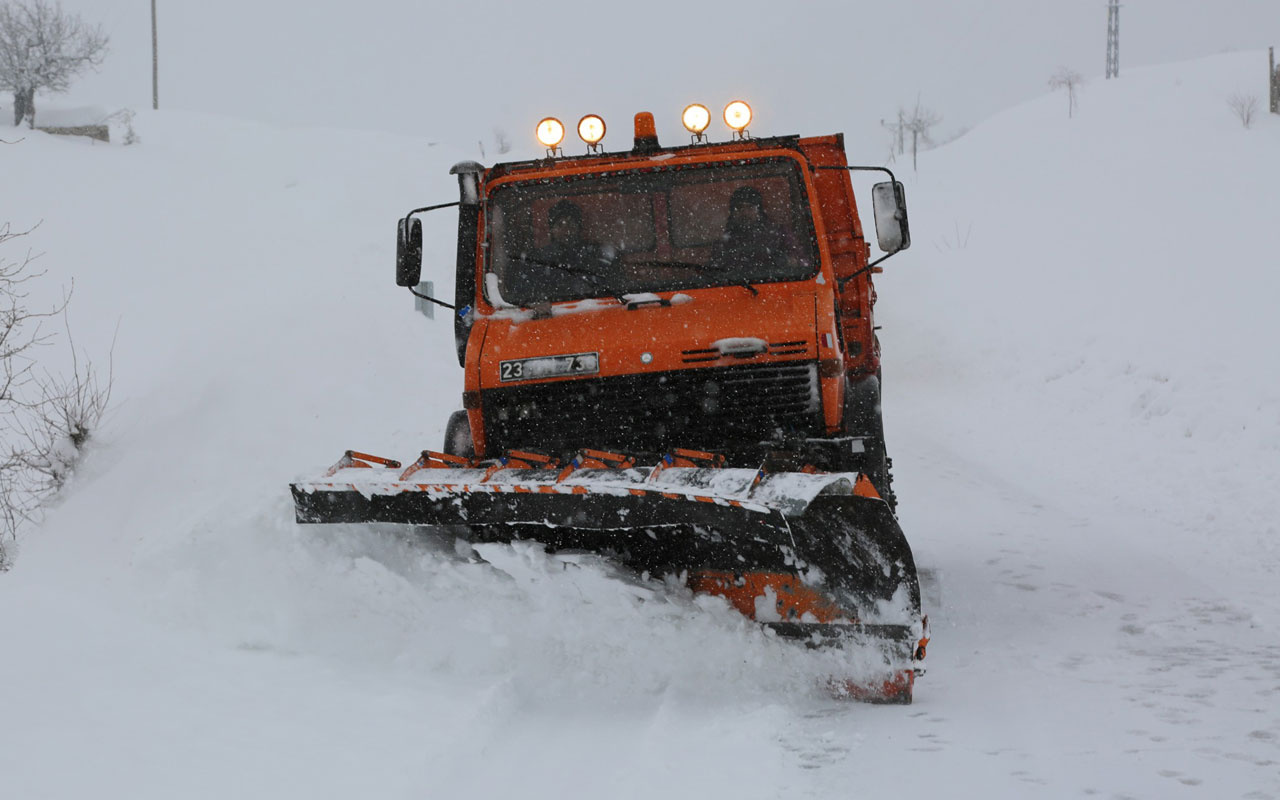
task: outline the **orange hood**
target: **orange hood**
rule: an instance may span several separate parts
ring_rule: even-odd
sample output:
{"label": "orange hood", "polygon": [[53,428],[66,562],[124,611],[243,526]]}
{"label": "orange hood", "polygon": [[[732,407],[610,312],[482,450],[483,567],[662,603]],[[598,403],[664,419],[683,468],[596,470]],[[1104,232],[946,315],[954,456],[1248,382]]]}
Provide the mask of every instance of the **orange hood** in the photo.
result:
{"label": "orange hood", "polygon": [[583,353],[598,353],[598,377],[672,371],[682,369],[817,358],[815,292],[798,290],[795,284],[759,284],[757,297],[745,287],[725,287],[654,294],[671,305],[646,304],[632,310],[609,298],[552,305],[550,312],[500,311],[479,321],[485,327],[478,376],[468,375],[468,389],[485,389],[540,381],[500,381],[501,361]]}

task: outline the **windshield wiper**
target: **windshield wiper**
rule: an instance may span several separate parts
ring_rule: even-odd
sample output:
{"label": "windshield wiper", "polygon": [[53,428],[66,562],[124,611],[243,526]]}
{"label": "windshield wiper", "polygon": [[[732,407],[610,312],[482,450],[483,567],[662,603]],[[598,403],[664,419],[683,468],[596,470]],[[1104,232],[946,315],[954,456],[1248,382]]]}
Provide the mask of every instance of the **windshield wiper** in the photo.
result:
{"label": "windshield wiper", "polygon": [[649,306],[670,307],[672,304],[670,300],[665,298],[661,298],[655,295],[649,296],[641,295],[637,295],[626,301],[626,310],[635,310]]}
{"label": "windshield wiper", "polygon": [[[650,260],[648,261],[637,261],[629,262],[630,265],[653,267],[668,267],[694,269],[707,272],[724,273],[729,269],[724,267],[713,267],[709,265],[683,261],[672,261]],[[754,297],[759,295],[758,289],[749,281],[731,281],[730,285],[742,286],[750,291]]]}
{"label": "windshield wiper", "polygon": [[657,267],[671,267],[676,268],[701,270],[705,269],[705,265],[693,262],[681,261],[646,260],[640,261],[627,261],[628,266]]}

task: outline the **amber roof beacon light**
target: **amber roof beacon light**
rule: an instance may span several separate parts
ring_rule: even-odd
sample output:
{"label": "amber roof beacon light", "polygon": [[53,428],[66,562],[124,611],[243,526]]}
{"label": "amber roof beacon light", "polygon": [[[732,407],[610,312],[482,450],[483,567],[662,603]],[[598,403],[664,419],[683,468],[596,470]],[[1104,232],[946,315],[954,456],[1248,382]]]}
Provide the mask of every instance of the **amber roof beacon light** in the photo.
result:
{"label": "amber roof beacon light", "polygon": [[643,152],[659,150],[660,146],[656,132],[656,126],[652,112],[638,112],[634,119],[634,151]]}

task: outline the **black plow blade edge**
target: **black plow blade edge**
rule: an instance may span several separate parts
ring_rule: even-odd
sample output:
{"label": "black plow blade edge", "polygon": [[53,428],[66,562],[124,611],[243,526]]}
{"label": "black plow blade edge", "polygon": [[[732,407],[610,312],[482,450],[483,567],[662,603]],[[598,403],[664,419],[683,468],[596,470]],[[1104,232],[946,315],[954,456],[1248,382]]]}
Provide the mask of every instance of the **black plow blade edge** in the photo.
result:
{"label": "black plow blade edge", "polygon": [[920,590],[911,550],[893,514],[882,500],[851,495],[819,495],[796,517],[786,517],[778,509],[706,502],[661,495],[542,493],[433,493],[418,491],[366,495],[348,488],[292,488],[298,523],[393,523],[446,529],[472,542],[538,541],[552,551],[570,549],[600,553],[634,569],[658,574],[691,570],[794,572],[828,592],[839,604],[861,619],[919,616]]}

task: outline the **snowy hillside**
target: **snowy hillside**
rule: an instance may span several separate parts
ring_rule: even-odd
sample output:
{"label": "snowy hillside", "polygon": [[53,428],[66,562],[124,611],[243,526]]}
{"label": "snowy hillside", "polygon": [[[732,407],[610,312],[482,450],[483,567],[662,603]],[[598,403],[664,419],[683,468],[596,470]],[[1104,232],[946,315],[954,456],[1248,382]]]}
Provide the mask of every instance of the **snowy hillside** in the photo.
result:
{"label": "snowy hillside", "polygon": [[[925,597],[936,635],[913,707],[881,707],[834,702],[817,687],[831,660],[771,641],[721,602],[629,579],[590,559],[553,559],[527,548],[411,542],[392,530],[295,527],[287,482],[354,447],[401,457],[438,444],[462,388],[448,319],[426,320],[392,281],[392,224],[407,208],[455,198],[449,165],[466,157],[412,138],[331,130],[280,129],[194,114],[140,114],[136,147],[107,146],[34,134],[0,150],[0,219],[34,231],[51,298],[74,276],[76,342],[103,360],[115,332],[115,410],[85,465],[44,525],[21,540],[14,570],[0,576],[0,770],[8,797],[354,797],[775,796],[1280,797],[1280,522],[1280,375],[1274,349],[1280,116],[1243,130],[1225,99],[1255,84],[1266,54],[1247,53],[1127,72],[1121,81],[1086,85],[1074,120],[1059,94],[1007,111],[905,169],[914,245],[878,278],[889,435],[903,524],[920,562],[938,576]],[[453,216],[427,217],[427,278],[452,282]],[[816,133],[801,120],[776,133]]]}
{"label": "snowy hillside", "polygon": [[1001,116],[926,160],[914,189],[918,246],[882,285],[884,325],[898,334],[897,401],[885,403],[899,429],[923,426],[947,447],[981,463],[1007,466],[1020,484],[1073,509],[1125,509],[1165,528],[1159,536],[1178,553],[1196,552],[1197,578],[1243,599],[1270,624],[1280,624],[1280,594],[1275,591],[1280,535],[1280,375],[1273,305],[1280,292],[1276,231],[1280,200],[1280,117],[1267,114],[1249,131],[1227,109],[1226,98],[1249,87],[1258,54],[1244,54],[1132,72],[1124,80],[1086,85],[1076,119],[1067,119],[1065,94],[1051,95]]}

